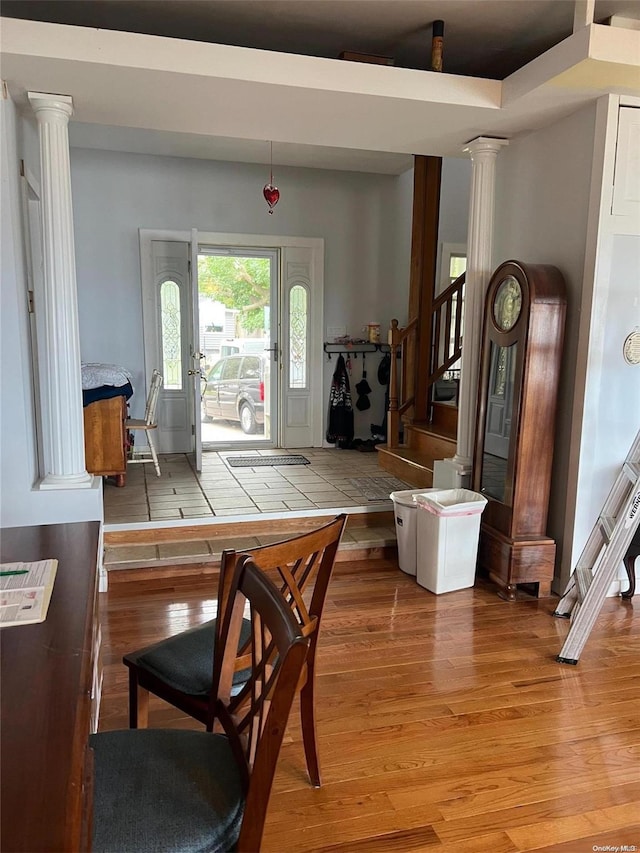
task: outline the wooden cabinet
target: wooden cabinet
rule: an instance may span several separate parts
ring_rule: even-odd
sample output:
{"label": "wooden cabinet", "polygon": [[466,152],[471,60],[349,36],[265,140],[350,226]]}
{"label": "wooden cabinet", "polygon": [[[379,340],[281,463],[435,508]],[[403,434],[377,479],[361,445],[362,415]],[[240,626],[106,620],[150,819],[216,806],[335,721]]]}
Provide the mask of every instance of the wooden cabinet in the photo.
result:
{"label": "wooden cabinet", "polygon": [[78,523],[2,529],[0,544],[0,559],[4,562],[58,559],[58,566],[47,617],[43,623],[2,628],[0,651],[1,671],[0,788],[2,821],[0,849],[12,853],[43,853],[88,850],[88,749],[88,737],[97,722],[101,680],[97,610],[99,522]]}
{"label": "wooden cabinet", "polygon": [[127,414],[125,397],[121,395],[116,397],[96,401],[83,408],[86,470],[90,473],[103,476],[115,476],[117,486],[124,486],[126,471],[127,449],[125,422]]}
{"label": "wooden cabinet", "polygon": [[509,600],[515,599],[517,584],[536,583],[539,595],[548,595],[554,572],[555,542],[545,535],[552,467],[555,420],[565,317],[565,285],[561,274],[555,267],[525,264],[510,260],[499,267],[490,281],[486,299],[479,388],[478,418],[474,460],[473,487],[489,500],[482,517],[479,551],[479,564],[501,588],[501,594]]}

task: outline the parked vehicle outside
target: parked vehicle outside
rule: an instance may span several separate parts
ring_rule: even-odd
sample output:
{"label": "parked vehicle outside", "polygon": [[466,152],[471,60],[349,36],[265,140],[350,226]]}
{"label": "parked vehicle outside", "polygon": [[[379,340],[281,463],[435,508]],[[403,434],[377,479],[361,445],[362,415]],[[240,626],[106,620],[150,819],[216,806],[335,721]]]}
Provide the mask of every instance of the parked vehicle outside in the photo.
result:
{"label": "parked vehicle outside", "polygon": [[259,428],[264,429],[265,407],[265,374],[267,366],[267,356],[253,355],[232,355],[221,358],[211,369],[207,377],[206,387],[203,396],[203,414],[207,420],[223,419],[238,422],[245,434],[254,434]]}

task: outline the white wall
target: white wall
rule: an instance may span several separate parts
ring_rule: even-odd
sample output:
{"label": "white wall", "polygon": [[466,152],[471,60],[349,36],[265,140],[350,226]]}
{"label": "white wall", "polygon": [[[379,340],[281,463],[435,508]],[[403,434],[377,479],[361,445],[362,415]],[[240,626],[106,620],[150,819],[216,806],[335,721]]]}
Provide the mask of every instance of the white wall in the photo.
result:
{"label": "white wall", "polygon": [[498,154],[496,189],[496,222],[494,242],[494,268],[507,259],[557,266],[565,278],[567,290],[567,311],[554,450],[554,463],[547,533],[557,541],[558,563],[562,560],[568,483],[577,473],[569,470],[574,390],[582,290],[595,118],[595,107],[591,105],[549,127],[514,140]]}
{"label": "white wall", "polygon": [[441,195],[439,213],[439,227],[437,257],[436,289],[438,293],[449,284],[448,269],[442,270],[442,252],[443,244],[457,244],[466,245],[469,215],[469,205],[472,170],[470,158],[466,157],[459,159],[443,158],[441,184]]}
{"label": "white wall", "polygon": [[1,100],[2,124],[1,195],[0,199],[2,260],[1,277],[0,351],[1,355],[0,435],[0,527],[19,526],[102,519],[102,495],[101,482],[97,480],[93,489],[40,491],[36,487],[38,478],[33,388],[31,365],[26,275],[19,177],[19,161],[22,157],[31,171],[39,176],[39,165],[36,160],[38,148],[34,125],[20,120],[11,99]]}
{"label": "white wall", "polygon": [[[614,151],[603,152],[604,138],[607,128],[594,103],[551,126],[511,141],[498,157],[494,267],[508,259],[558,266],[567,284],[567,317],[554,450],[554,462],[548,531],[558,545],[556,591],[562,591],[623,460],[640,421],[640,372],[629,368],[621,359],[622,329],[629,326],[634,292],[637,310],[638,242],[616,243],[604,237],[598,221],[602,178],[605,161],[612,167]],[[595,273],[596,248],[601,266]]]}
{"label": "white wall", "polygon": [[[585,390],[583,410],[574,412],[573,456],[578,462],[578,475],[570,508],[575,507],[575,522],[571,531],[573,548],[571,563],[562,567],[565,580],[580,554],[640,426],[640,368],[624,362],[622,346],[626,336],[640,326],[640,203],[636,202],[635,209],[624,215],[612,215],[613,184],[623,182],[623,195],[634,197],[633,177],[626,183],[614,169],[618,157],[617,142],[619,98],[607,95],[598,102],[596,116],[596,143],[593,160],[593,173],[588,230],[589,244],[585,268],[577,380]],[[635,166],[637,180],[637,151],[628,151],[628,166]],[[618,592],[615,583],[609,592]],[[617,577],[625,576],[621,567]],[[637,110],[640,101],[635,99]]]}
{"label": "white wall", "polygon": [[[81,346],[82,360],[116,362],[132,370],[135,388],[144,389],[138,228],[187,229],[194,227],[202,231],[320,237],[325,238],[325,327],[344,326],[356,338],[365,324],[374,320],[388,326],[391,317],[406,311],[409,255],[398,251],[397,214],[398,180],[392,176],[278,167],[273,176],[282,196],[273,216],[268,215],[261,190],[269,174],[266,166],[72,149],[72,170]],[[133,415],[142,414],[144,393],[137,393],[132,402]],[[332,365],[326,361],[325,384],[328,394]],[[370,412],[357,415],[367,426]],[[373,411],[378,406],[378,393],[371,398]]]}
{"label": "white wall", "polygon": [[[269,217],[261,190],[269,175],[267,166],[117,153],[85,149],[71,149],[81,346],[82,360],[121,363],[133,372],[135,388],[144,388],[138,228],[183,229],[194,227],[203,231],[318,237],[325,238],[325,327],[345,327],[348,334],[358,338],[367,322],[379,322],[384,330],[394,316],[405,323],[408,297],[412,203],[412,170],[399,177],[348,172],[279,167],[273,175],[282,195],[273,215]],[[367,360],[368,378],[374,390],[371,409],[356,413],[356,436],[370,437],[370,422],[379,423],[383,417],[384,389],[373,380],[379,357]],[[328,391],[335,362],[325,358],[325,386]],[[142,414],[143,394],[137,393],[132,403],[133,415]],[[353,384],[361,379],[361,359],[354,360]],[[466,206],[461,217],[466,221]]]}

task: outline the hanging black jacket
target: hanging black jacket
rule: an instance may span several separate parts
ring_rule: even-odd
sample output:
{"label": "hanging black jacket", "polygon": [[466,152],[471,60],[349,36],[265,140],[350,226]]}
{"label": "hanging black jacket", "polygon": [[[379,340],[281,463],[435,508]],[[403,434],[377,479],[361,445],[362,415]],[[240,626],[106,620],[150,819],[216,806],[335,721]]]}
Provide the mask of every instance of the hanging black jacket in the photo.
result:
{"label": "hanging black jacket", "polygon": [[344,358],[340,355],[333,375],[329,397],[328,426],[326,437],[327,442],[343,447],[348,447],[354,438],[354,416],[351,397],[349,379]]}

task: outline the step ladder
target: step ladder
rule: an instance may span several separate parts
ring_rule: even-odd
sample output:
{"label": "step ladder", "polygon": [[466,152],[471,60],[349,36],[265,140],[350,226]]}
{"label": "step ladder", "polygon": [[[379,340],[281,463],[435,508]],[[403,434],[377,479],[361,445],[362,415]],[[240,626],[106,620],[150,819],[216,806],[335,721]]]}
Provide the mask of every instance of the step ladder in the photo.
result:
{"label": "step ladder", "polygon": [[590,535],[563,596],[553,615],[562,618],[571,618],[571,627],[560,653],[556,658],[558,662],[576,665],[603,604],[608,590],[623,560],[640,522],[640,430],[605,502],[600,516]]}

